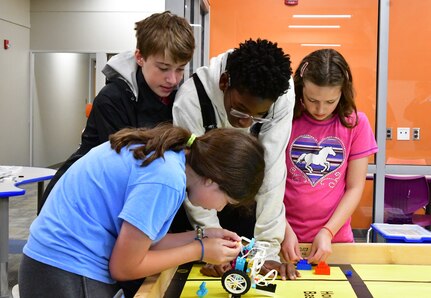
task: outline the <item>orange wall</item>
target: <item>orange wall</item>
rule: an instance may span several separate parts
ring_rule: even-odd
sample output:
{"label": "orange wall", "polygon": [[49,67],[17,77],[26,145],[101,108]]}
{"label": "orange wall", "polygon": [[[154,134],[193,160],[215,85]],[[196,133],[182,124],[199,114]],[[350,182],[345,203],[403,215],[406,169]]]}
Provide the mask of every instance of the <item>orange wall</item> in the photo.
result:
{"label": "orange wall", "polygon": [[[239,0],[233,1],[211,0],[210,45],[210,58],[228,49],[236,47],[239,43],[251,38],[265,38],[277,43],[291,56],[294,70],[304,56],[319,47],[305,47],[299,44],[304,43],[335,43],[343,45],[335,48],[342,53],[349,62],[353,72],[356,87],[358,108],[367,114],[374,127],[375,115],[377,48],[377,27],[378,5],[376,0],[363,0],[359,1],[343,0],[328,0],[324,1],[300,0],[298,6],[286,6],[282,0]],[[295,14],[352,14],[350,19],[296,19],[291,16]],[[288,28],[289,25],[306,25],[340,25],[341,29],[296,29]]]}
{"label": "orange wall", "polygon": [[[278,43],[291,57],[294,70],[305,55],[319,47],[303,47],[300,43],[337,43],[343,46],[334,48],[343,54],[348,61],[352,69],[357,97],[358,109],[366,113],[373,127],[375,126],[376,92],[377,36],[378,1],[372,0],[353,1],[349,0],[328,0],[324,1],[300,0],[298,6],[286,6],[282,0],[238,0],[234,1],[216,0],[211,0],[210,33],[210,58],[231,48],[237,47],[239,43],[248,39],[264,38]],[[373,200],[373,181],[367,181],[363,197],[352,219],[353,228],[368,228],[371,224]],[[351,19],[302,19],[292,18],[296,14],[352,14]],[[306,25],[340,25],[341,29],[298,29],[288,28],[289,25]]]}
{"label": "orange wall", "polygon": [[421,127],[421,141],[398,141],[394,139],[386,142],[388,158],[392,157],[410,159],[420,159],[425,160],[426,164],[431,165],[431,123],[429,119],[431,114],[431,77],[430,73],[431,57],[431,43],[430,39],[431,33],[431,0],[411,1],[391,0],[390,13],[389,49],[387,126],[396,131],[396,127]]}

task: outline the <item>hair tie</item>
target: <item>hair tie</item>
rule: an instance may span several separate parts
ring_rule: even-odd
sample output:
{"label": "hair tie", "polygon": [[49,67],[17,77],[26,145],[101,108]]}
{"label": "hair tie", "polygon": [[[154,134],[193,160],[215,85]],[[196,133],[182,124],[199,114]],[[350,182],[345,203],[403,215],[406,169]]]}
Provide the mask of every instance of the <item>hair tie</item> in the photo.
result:
{"label": "hair tie", "polygon": [[305,105],[302,98],[300,98],[301,105],[305,108]]}
{"label": "hair tie", "polygon": [[334,236],[333,232],[328,228],[329,227],[324,226],[321,228],[327,230],[330,234],[331,236],[331,240]]}
{"label": "hair tie", "polygon": [[196,135],[192,133],[188,140],[186,144],[186,147],[190,148],[194,141],[195,141],[196,137]]}
{"label": "hair tie", "polygon": [[301,68],[300,71],[300,76],[303,77],[303,75],[308,65],[308,62],[305,62]]}

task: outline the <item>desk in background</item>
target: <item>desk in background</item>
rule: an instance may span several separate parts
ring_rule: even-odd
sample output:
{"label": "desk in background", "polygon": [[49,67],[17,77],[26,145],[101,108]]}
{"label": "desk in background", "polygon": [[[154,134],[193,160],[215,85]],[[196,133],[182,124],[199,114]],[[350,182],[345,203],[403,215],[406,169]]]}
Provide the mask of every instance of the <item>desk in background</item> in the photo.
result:
{"label": "desk in background", "polygon": [[19,188],[20,185],[38,182],[38,201],[44,188],[43,181],[51,179],[57,170],[47,168],[27,167],[10,167],[2,166],[0,169],[0,226],[0,298],[9,297],[8,282],[8,275],[9,233],[9,198],[13,196],[19,196],[25,193],[24,189]]}
{"label": "desk in background", "polygon": [[[332,245],[333,252],[327,260],[329,265],[337,264],[342,268],[348,268],[352,263],[356,273],[351,277],[346,277],[341,273],[341,277],[349,281],[352,285],[356,282],[362,283],[369,292],[373,293],[381,291],[396,291],[400,285],[405,288],[410,286],[414,288],[419,288],[424,291],[422,297],[427,297],[431,291],[431,244],[379,243],[338,243]],[[172,268],[161,273],[147,278],[135,296],[134,298],[163,297],[170,284],[172,279],[178,268]],[[333,275],[331,269],[331,275],[328,280],[324,282],[329,292],[333,285],[335,290],[333,297],[337,297],[335,291],[342,291],[338,286],[342,281],[337,278],[335,269]],[[307,244],[301,244],[300,247],[304,256],[308,255],[311,245]],[[295,281],[281,281],[281,283],[290,283],[290,286],[295,286],[300,284],[299,280]],[[380,280],[379,274],[384,274],[388,272],[384,280]],[[418,269],[426,271],[426,274],[417,273]],[[374,297],[398,297],[396,296],[381,296],[377,295]],[[308,283],[311,284],[318,284],[317,280]],[[251,291],[245,296],[253,297]],[[321,297],[319,292],[314,297]],[[324,276],[320,276],[319,279],[324,279]],[[362,298],[371,296],[358,296]],[[211,297],[211,293],[208,293],[208,297]],[[349,279],[354,277],[354,281]],[[305,297],[303,293],[300,297]],[[367,275],[367,278],[361,277]],[[393,265],[393,267],[387,267]]]}

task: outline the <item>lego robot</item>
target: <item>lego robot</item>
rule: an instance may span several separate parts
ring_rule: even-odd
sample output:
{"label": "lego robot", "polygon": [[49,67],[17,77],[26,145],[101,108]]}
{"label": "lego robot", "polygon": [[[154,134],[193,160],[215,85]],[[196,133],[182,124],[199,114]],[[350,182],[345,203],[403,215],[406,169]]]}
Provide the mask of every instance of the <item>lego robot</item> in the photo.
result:
{"label": "lego robot", "polygon": [[[240,254],[238,256],[232,263],[232,269],[225,272],[223,275],[221,280],[223,288],[234,297],[236,298],[248,292],[252,287],[264,295],[273,296],[275,292],[276,286],[273,282],[277,276],[277,271],[273,269],[265,275],[261,275],[259,272],[265,261],[267,248],[269,247],[269,243],[261,241],[255,241],[255,239],[249,239],[245,237],[241,237],[243,242]],[[245,246],[244,243],[248,243]]]}

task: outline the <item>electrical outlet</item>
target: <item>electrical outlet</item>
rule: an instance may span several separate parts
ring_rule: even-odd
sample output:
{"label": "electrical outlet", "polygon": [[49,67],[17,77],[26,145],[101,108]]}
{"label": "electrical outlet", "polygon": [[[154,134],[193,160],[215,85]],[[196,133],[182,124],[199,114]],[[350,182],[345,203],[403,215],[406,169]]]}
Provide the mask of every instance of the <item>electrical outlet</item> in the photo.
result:
{"label": "electrical outlet", "polygon": [[420,128],[412,128],[412,140],[420,140]]}
{"label": "electrical outlet", "polygon": [[386,131],[386,140],[392,140],[392,128],[387,128]]}
{"label": "electrical outlet", "polygon": [[397,140],[410,140],[410,128],[402,127],[398,127],[397,130]]}

